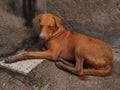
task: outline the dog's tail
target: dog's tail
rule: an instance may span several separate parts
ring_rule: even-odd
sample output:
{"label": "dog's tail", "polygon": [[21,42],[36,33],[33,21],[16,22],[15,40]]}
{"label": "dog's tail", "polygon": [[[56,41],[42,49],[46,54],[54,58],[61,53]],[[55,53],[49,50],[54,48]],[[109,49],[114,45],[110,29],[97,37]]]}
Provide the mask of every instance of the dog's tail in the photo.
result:
{"label": "dog's tail", "polygon": [[113,69],[113,66],[109,65],[107,66],[103,69],[98,69],[100,70],[94,69],[84,69],[83,71],[84,75],[88,75],[99,76],[106,76],[112,73]]}

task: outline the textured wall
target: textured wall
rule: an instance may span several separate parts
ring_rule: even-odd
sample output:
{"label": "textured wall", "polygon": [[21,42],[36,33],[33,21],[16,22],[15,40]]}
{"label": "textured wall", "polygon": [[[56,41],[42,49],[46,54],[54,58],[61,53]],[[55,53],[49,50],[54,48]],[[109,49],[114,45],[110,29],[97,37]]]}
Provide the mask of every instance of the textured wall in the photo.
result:
{"label": "textured wall", "polygon": [[[58,16],[62,19],[63,23],[63,24],[67,29],[76,31],[98,38],[105,41],[109,43],[114,47],[120,48],[120,0],[16,0],[0,0],[0,2],[6,9],[7,7],[8,12],[13,13],[18,16],[22,16],[26,18],[30,22],[31,19],[29,18],[31,14],[28,13],[32,12],[36,14],[36,15],[42,13],[52,13]],[[27,2],[25,8],[23,4],[24,1]],[[32,10],[26,8],[31,8],[29,7],[33,8],[33,6],[35,10]],[[24,9],[26,9],[26,14],[25,16]],[[28,2],[32,2],[30,6]],[[35,17],[30,17],[33,18]],[[18,3],[19,1],[19,5]]]}
{"label": "textured wall", "polygon": [[109,43],[114,47],[120,48],[120,1],[118,0],[37,0],[37,6],[36,4],[37,10],[37,14],[40,13],[52,13],[62,18],[63,24],[66,28],[72,30],[87,34],[88,35],[93,36],[97,38],[101,39]]}

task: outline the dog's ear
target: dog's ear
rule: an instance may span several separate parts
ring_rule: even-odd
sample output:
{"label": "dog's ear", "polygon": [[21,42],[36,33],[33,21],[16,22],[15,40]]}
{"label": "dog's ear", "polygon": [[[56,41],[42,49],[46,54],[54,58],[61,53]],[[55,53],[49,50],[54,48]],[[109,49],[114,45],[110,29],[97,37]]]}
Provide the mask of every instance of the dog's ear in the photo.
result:
{"label": "dog's ear", "polygon": [[56,26],[59,27],[61,24],[61,19],[59,17],[55,16],[53,16]]}

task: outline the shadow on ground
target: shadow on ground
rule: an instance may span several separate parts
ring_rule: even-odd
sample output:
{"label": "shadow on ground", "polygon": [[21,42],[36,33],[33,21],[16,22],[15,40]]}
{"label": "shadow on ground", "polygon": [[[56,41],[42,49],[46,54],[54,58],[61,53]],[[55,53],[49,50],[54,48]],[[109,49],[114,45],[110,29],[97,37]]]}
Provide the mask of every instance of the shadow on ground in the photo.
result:
{"label": "shadow on ground", "polygon": [[56,68],[56,67],[53,62],[48,61],[44,61],[33,70],[26,76],[23,76],[19,74],[8,71],[4,69],[0,69],[0,90],[120,90],[120,56],[120,49],[113,49],[114,53],[115,69],[112,75],[105,77],[100,77],[90,76],[88,77],[92,80],[88,81],[82,81],[78,79],[79,78],[75,76],[60,70]]}

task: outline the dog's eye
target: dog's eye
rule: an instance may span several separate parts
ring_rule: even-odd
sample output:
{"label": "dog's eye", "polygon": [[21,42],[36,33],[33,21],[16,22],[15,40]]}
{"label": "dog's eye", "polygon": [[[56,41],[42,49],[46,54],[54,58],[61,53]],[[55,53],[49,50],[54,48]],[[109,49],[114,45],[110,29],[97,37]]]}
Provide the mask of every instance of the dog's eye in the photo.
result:
{"label": "dog's eye", "polygon": [[53,26],[48,26],[48,28],[51,28]]}
{"label": "dog's eye", "polygon": [[52,26],[48,26],[49,29],[52,29]]}

